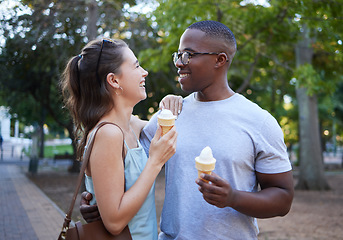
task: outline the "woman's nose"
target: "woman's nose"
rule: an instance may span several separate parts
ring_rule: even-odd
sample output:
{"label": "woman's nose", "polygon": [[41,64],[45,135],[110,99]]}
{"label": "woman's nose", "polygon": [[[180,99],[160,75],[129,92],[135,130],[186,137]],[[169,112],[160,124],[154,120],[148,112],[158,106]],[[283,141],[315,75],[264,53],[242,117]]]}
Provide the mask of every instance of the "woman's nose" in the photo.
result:
{"label": "woman's nose", "polygon": [[148,76],[148,71],[147,71],[143,68],[142,67],[143,71],[143,75],[144,77]]}

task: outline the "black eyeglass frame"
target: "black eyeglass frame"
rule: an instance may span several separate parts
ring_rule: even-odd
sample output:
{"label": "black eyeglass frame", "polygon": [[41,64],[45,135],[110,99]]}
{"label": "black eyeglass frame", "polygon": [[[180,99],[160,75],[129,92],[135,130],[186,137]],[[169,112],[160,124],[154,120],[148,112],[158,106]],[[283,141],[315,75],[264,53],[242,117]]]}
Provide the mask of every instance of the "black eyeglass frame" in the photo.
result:
{"label": "black eyeglass frame", "polygon": [[111,40],[103,39],[102,40],[101,46],[98,59],[96,67],[96,77],[99,84],[101,87],[101,82],[98,71],[99,67],[99,65],[103,49],[104,43],[106,42],[110,42],[108,43],[112,42]]}
{"label": "black eyeglass frame", "polygon": [[[179,59],[180,59],[182,64],[184,65],[188,65],[190,60],[193,56],[200,55],[218,55],[221,53],[213,52],[190,52],[186,51],[182,53],[180,53],[174,52],[172,55],[175,67],[178,60]],[[184,61],[183,62],[184,54],[186,54],[188,55],[188,60],[186,64]],[[227,61],[228,63],[228,60]]]}

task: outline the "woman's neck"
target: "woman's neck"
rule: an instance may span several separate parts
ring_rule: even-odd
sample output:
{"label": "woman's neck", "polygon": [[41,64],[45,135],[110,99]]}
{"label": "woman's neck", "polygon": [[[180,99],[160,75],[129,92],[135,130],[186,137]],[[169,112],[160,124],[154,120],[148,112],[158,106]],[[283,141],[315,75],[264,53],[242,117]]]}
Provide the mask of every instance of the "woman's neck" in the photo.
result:
{"label": "woman's neck", "polygon": [[107,121],[115,123],[120,126],[123,130],[124,131],[128,131],[130,128],[130,121],[133,109],[134,108],[125,108],[123,107],[119,108],[115,106],[111,111],[102,117],[100,121],[103,122],[103,121]]}

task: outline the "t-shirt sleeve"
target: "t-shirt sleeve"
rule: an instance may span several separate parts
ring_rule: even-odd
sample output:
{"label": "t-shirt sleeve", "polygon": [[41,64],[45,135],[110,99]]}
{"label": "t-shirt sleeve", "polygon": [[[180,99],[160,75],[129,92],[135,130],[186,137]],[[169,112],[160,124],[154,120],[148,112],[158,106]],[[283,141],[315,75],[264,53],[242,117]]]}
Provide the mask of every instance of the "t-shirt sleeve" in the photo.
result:
{"label": "t-shirt sleeve", "polygon": [[291,170],[292,168],[288,155],[286,146],[284,142],[284,138],[282,130],[275,118],[268,114],[264,122],[261,127],[257,138],[256,151],[255,167],[256,171],[261,173],[272,174],[286,172]]}
{"label": "t-shirt sleeve", "polygon": [[140,142],[144,149],[148,157],[149,155],[149,150],[151,141],[154,136],[157,129],[157,114],[154,114],[152,118],[151,118],[143,129],[140,135]]}

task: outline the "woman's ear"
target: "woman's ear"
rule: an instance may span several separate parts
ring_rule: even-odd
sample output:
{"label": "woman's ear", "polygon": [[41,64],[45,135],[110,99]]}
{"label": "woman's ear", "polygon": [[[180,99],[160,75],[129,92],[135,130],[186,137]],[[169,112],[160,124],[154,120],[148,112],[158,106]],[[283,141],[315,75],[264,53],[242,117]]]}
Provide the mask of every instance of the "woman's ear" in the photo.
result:
{"label": "woman's ear", "polygon": [[108,73],[106,79],[108,84],[115,89],[118,89],[120,87],[118,78],[117,77],[114,73]]}

